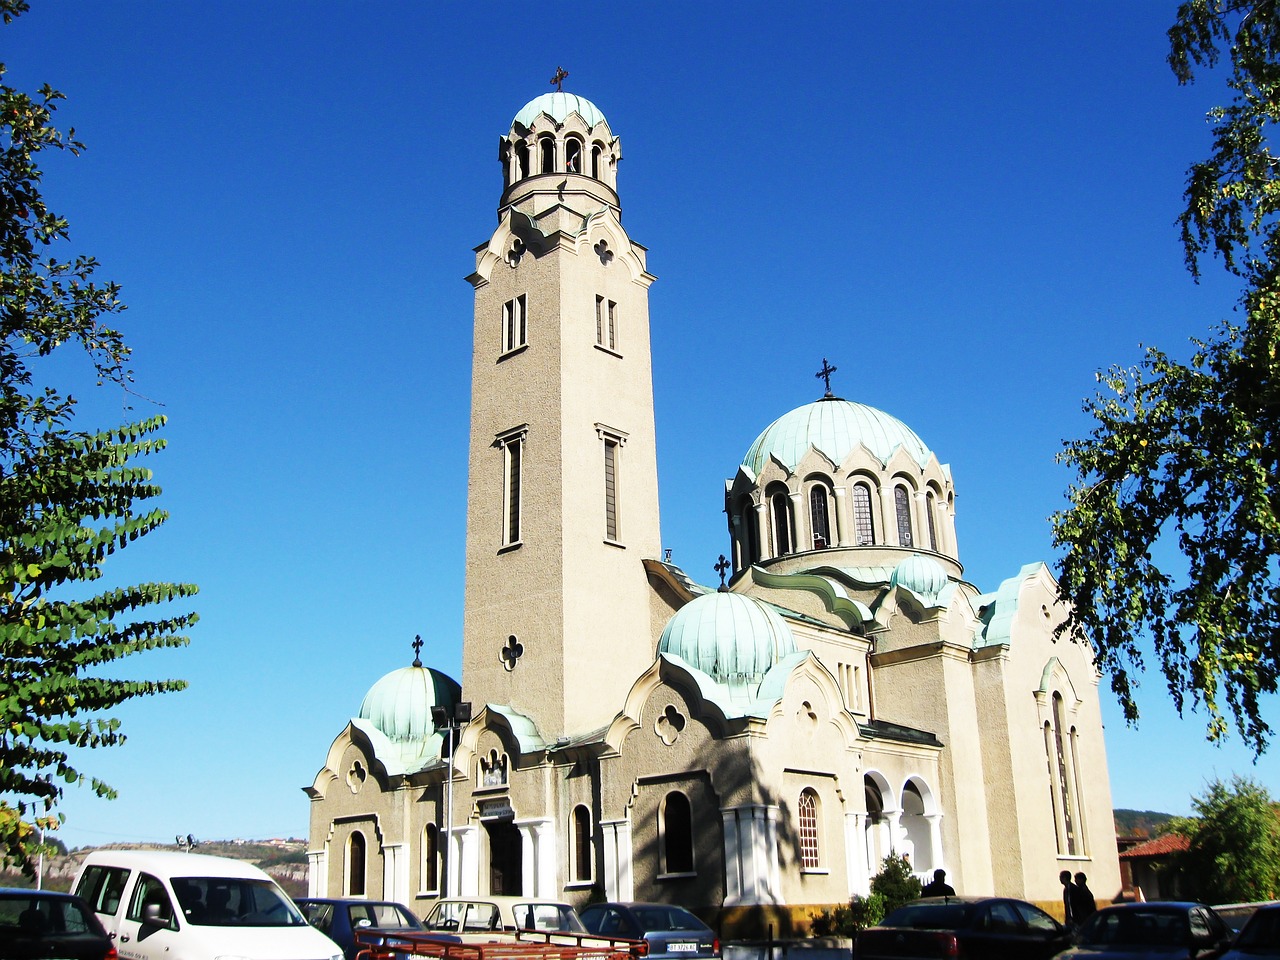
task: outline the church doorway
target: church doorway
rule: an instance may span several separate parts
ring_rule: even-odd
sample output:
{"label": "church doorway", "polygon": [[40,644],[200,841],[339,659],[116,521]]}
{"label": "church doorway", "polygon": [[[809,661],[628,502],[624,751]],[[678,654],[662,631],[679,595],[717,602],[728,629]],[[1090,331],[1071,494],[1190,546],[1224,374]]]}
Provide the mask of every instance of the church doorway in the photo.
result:
{"label": "church doorway", "polygon": [[488,836],[490,875],[489,895],[522,895],[522,839],[520,831],[510,819],[486,821],[484,825]]}

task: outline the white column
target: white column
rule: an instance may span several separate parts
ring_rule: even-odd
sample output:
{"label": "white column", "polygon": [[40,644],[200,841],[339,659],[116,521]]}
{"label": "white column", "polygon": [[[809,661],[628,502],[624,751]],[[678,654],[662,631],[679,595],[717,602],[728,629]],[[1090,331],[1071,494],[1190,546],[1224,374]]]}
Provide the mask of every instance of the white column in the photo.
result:
{"label": "white column", "polygon": [[328,897],[328,863],[327,850],[308,851],[307,855],[308,865],[308,897]]}
{"label": "white column", "polygon": [[608,901],[629,901],[634,899],[634,890],[631,848],[631,821],[623,820],[601,822],[601,840],[603,847],[605,894]]}
{"label": "white column", "polygon": [[[886,809],[883,814],[888,835],[888,852],[898,856],[905,852],[903,841],[905,836],[901,820],[902,812],[899,808],[890,810]],[[914,871],[914,862],[911,867]]]}
{"label": "white column", "polygon": [[383,899],[405,902],[409,899],[409,855],[408,843],[383,844]]}
{"label": "white column", "polygon": [[449,868],[451,875],[449,886],[458,896],[475,896],[479,895],[480,828],[474,825],[454,827],[449,840]]}
{"label": "white column", "polygon": [[791,501],[793,552],[804,552],[813,550],[812,527],[810,522],[806,497],[803,491],[788,494]]}
{"label": "white column", "polygon": [[897,545],[899,543],[896,508],[894,493],[895,486],[891,483],[880,487],[880,500],[883,519],[881,528],[882,534],[882,539],[885,544]]}
{"label": "white column", "polygon": [[855,812],[845,814],[845,838],[848,890],[850,895],[866,896],[870,893],[869,876],[867,868],[869,860],[867,846],[865,814]]}
{"label": "white column", "polygon": [[832,522],[834,523],[836,545],[843,547],[853,545],[851,541],[853,526],[848,510],[846,489],[837,485],[834,489],[834,501]]}
{"label": "white column", "polygon": [[938,813],[924,814],[928,827],[932,869],[946,868],[943,851],[941,824],[942,815]]}
{"label": "white column", "polygon": [[763,804],[723,809],[726,887],[725,906],[775,904],[779,902],[780,872],[777,845],[777,809]]}
{"label": "white column", "polygon": [[763,895],[768,903],[782,903],[777,823],[779,814],[778,806],[769,805],[763,808],[765,832],[765,838],[762,852],[765,859],[765,875],[767,882]]}
{"label": "white column", "polygon": [[549,817],[516,821],[515,825],[521,833],[522,851],[522,889],[524,895],[551,899],[555,897],[557,859],[555,853],[553,823]]}
{"label": "white column", "polygon": [[767,500],[755,505],[760,559],[764,560],[772,558],[771,541],[769,534]]}
{"label": "white column", "polygon": [[[925,491],[918,491],[913,494],[913,511],[916,546],[926,549],[932,549],[930,544],[928,535],[929,523],[927,498]],[[938,543],[939,550],[942,545]]]}
{"label": "white column", "polygon": [[737,811],[733,809],[723,809],[722,813],[725,874],[725,898],[724,902],[725,906],[735,905],[742,902],[744,881],[742,869],[741,842],[738,826]]}

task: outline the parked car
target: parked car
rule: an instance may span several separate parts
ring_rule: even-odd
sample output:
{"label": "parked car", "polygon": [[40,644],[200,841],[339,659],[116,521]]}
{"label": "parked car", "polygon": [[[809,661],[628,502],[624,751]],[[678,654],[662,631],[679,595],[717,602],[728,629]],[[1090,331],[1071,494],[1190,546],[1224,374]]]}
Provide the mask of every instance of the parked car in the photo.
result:
{"label": "parked car", "polygon": [[211,960],[230,957],[252,957],[256,960],[344,960],[335,942],[310,926],[292,901],[264,871],[246,862],[228,858],[170,851],[101,849],[87,854],[72,889],[87,902],[114,940],[120,953],[131,960]]}
{"label": "parked car", "polygon": [[1280,905],[1280,900],[1226,904],[1220,905],[1213,905],[1212,909],[1234,933],[1238,933],[1258,909],[1265,905]]}
{"label": "parked car", "polygon": [[513,938],[516,930],[534,930],[550,932],[585,933],[585,929],[575,910],[567,903],[527,897],[503,896],[439,900],[424,922],[426,931],[455,936],[465,942],[494,940],[497,936]]}
{"label": "parked car", "polygon": [[55,957],[61,960],[117,960],[117,951],[106,930],[83,900],[70,894],[24,889],[0,888],[0,956],[8,960],[44,960]]}
{"label": "parked car", "polygon": [[1004,898],[943,897],[916,900],[893,911],[876,926],[862,930],[856,935],[854,956],[859,960],[878,960],[892,958],[952,958],[959,956],[973,960],[1048,960],[1070,945],[1070,938],[1064,927],[1042,910],[1024,901]]}
{"label": "parked car", "polygon": [[1162,957],[1197,960],[1212,960],[1221,956],[1231,941],[1231,931],[1209,906],[1192,902],[1156,902],[1118,904],[1100,909],[1082,924],[1075,937],[1075,946],[1061,954],[1059,960],[1158,960]]}
{"label": "parked car", "polygon": [[713,930],[683,907],[678,907],[665,903],[591,903],[581,909],[582,925],[599,937],[621,937],[628,940],[643,940],[649,943],[649,960],[658,960],[665,957],[720,957],[720,941]]}
{"label": "parked car", "polygon": [[1237,936],[1229,950],[1223,955],[1222,960],[1280,960],[1280,902],[1275,902],[1259,906]]}
{"label": "parked car", "polygon": [[346,960],[352,960],[371,940],[367,937],[357,944],[356,931],[388,930],[398,933],[424,929],[421,921],[405,906],[396,902],[333,898],[303,898],[295,901],[309,923],[336,943],[343,951]]}

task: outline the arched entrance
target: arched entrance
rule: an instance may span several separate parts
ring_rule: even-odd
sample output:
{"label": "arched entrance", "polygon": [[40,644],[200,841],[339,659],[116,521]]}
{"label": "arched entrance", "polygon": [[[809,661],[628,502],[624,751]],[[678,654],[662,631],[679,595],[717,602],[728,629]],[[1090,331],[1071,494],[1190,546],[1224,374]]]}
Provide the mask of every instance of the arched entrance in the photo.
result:
{"label": "arched entrance", "polygon": [[488,837],[490,876],[489,895],[519,895],[523,893],[522,886],[523,861],[522,854],[522,839],[520,831],[511,819],[485,821],[484,826]]}

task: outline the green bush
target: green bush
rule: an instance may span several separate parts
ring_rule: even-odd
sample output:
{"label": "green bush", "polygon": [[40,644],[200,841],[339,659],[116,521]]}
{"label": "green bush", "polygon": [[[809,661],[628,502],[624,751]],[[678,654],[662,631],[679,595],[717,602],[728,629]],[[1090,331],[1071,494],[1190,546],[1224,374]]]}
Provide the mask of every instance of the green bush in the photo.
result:
{"label": "green bush", "polygon": [[919,879],[911,874],[909,860],[900,856],[889,856],[883,861],[881,870],[871,881],[871,892],[867,897],[855,896],[845,905],[811,914],[811,926],[814,936],[833,936],[852,937],[860,930],[877,924],[892,910],[919,897],[922,889]]}
{"label": "green bush", "polygon": [[906,857],[892,855],[884,859],[881,870],[870,882],[872,894],[879,894],[883,899],[884,911],[886,915],[901,906],[920,897],[922,890],[921,881],[912,874],[910,864]]}

